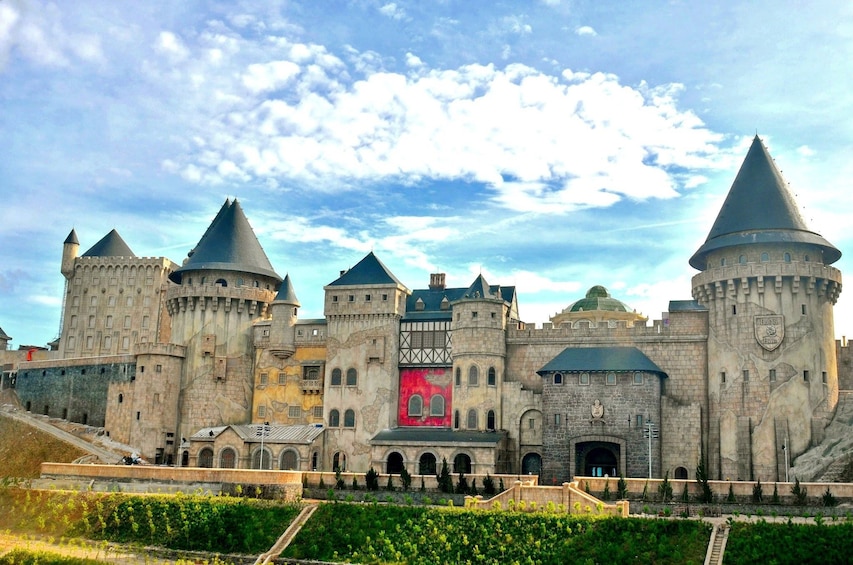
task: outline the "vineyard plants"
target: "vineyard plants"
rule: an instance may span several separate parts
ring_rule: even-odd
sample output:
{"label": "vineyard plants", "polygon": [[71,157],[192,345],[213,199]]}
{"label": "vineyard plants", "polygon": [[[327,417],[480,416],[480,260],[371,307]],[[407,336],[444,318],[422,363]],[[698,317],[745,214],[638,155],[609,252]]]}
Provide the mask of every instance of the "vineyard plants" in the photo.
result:
{"label": "vineyard plants", "polygon": [[586,517],[542,512],[530,513],[399,506],[390,505],[333,503],[322,505],[281,557],[339,562],[428,564],[441,563],[547,564],[554,563],[703,563],[711,526],[705,522]]}

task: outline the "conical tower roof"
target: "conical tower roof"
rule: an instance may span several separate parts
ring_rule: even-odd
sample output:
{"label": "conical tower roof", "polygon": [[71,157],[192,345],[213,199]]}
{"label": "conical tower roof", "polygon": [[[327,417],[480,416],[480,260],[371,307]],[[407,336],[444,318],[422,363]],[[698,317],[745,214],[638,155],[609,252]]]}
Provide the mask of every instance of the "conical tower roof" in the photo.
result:
{"label": "conical tower roof", "polygon": [[63,243],[66,244],[72,244],[79,245],[79,242],[75,229],[72,229],[66,239]]}
{"label": "conical tower roof", "polygon": [[273,302],[279,302],[295,306],[300,308],[301,305],[295,293],[289,274],[286,275]]}
{"label": "conical tower roof", "polygon": [[[86,257],[137,257],[114,228],[105,236],[81,256]],[[76,240],[76,234],[73,230],[66,242],[70,239],[72,234]]]}
{"label": "conical tower roof", "polygon": [[9,337],[0,327],[0,340],[9,341],[13,338]]}
{"label": "conical tower roof", "polygon": [[841,252],[818,234],[809,230],[799,211],[793,196],[760,138],[756,135],[712,228],[705,242],[689,261],[690,265],[699,270],[706,270],[707,256],[712,251],[733,246],[754,243],[806,243],[822,248],[824,264],[831,264],[840,258]]}
{"label": "conical tower roof", "polygon": [[194,249],[188,254],[188,259],[182,267],[168,275],[173,282],[180,283],[184,272],[202,270],[223,270],[254,274],[274,278],[278,282],[282,281],[281,277],[275,273],[269,260],[256,237],[237,199],[233,201],[226,201]]}
{"label": "conical tower roof", "polygon": [[404,286],[378,258],[372,251],[367,255],[361,261],[351,268],[343,273],[338,279],[330,283],[331,286],[366,285],[370,284],[383,285],[394,284]]}
{"label": "conical tower roof", "polygon": [[464,296],[467,298],[501,298],[494,293],[482,274],[479,274],[472,284],[467,289]]}

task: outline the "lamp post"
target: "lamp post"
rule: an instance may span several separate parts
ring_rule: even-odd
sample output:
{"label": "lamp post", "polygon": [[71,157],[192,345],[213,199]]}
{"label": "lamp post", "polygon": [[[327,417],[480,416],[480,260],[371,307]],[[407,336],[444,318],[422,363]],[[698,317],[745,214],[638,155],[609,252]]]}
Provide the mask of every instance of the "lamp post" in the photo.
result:
{"label": "lamp post", "polygon": [[264,449],[264,439],[270,431],[270,427],[269,422],[265,422],[257,428],[256,433],[261,438],[259,460],[259,469],[263,469]]}
{"label": "lamp post", "polygon": [[658,430],[654,426],[653,422],[647,418],[644,431],[644,435],[648,440],[648,478],[652,478],[652,438],[658,438]]}
{"label": "lamp post", "polygon": [[786,483],[789,482],[789,458],[787,446],[788,446],[788,435],[786,431],[786,437],[784,442],[782,448],[784,452],[785,460],[785,475]]}

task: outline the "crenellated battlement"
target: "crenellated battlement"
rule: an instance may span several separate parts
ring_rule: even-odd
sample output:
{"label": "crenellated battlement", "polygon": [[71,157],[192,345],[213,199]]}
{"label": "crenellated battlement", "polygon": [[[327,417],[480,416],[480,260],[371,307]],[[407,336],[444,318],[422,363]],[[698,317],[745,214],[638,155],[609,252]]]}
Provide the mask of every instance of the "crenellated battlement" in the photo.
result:
{"label": "crenellated battlement", "polygon": [[169,343],[157,343],[145,342],[135,344],[135,355],[159,355],[185,358],[187,347],[181,345]]}
{"label": "crenellated battlement", "polygon": [[836,268],[816,262],[796,262],[782,262],[748,263],[717,267],[698,274],[693,277],[693,295],[695,299],[705,304],[713,300],[737,295],[738,291],[747,294],[753,291],[759,294],[770,292],[781,293],[785,287],[793,293],[815,294],[827,298],[834,304],[841,292],[841,272]]}
{"label": "crenellated battlement", "polygon": [[516,343],[531,342],[556,342],[580,340],[588,340],[593,342],[597,340],[610,341],[623,339],[628,340],[650,340],[705,339],[707,335],[707,312],[698,311],[687,313],[665,313],[663,319],[654,321],[649,325],[636,324],[630,325],[625,321],[619,321],[597,324],[584,321],[556,326],[550,323],[544,323],[539,327],[521,322],[515,327],[509,327],[507,334],[507,341]]}

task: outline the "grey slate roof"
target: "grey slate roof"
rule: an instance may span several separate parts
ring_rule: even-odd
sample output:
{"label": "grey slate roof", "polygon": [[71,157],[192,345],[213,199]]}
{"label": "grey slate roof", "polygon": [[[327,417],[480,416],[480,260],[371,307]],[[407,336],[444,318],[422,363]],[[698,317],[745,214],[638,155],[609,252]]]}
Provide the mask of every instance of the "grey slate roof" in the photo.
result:
{"label": "grey slate roof", "polygon": [[588,348],[576,347],[570,347],[565,349],[540,369],[536,372],[541,376],[554,372],[604,372],[608,371],[621,372],[638,371],[654,373],[666,378],[667,374],[644,354],[635,347],[592,347]]}
{"label": "grey slate roof", "polygon": [[[450,309],[442,310],[440,305],[445,296],[450,303],[472,295],[472,289],[479,290],[481,296],[501,299],[512,305],[515,294],[515,286],[488,285],[480,274],[472,285],[466,288],[422,289],[413,290],[411,295],[407,297],[405,321],[430,320],[450,320],[452,314]],[[417,310],[417,303],[420,298],[424,306],[422,310]]]}
{"label": "grey slate roof", "polygon": [[443,445],[463,443],[497,444],[506,437],[506,431],[485,431],[457,430],[446,428],[424,427],[402,427],[380,431],[371,440],[371,444],[411,442],[416,443],[423,443],[431,445]]}
{"label": "grey slate roof", "polygon": [[73,228],[63,243],[66,244],[74,244],[79,245],[79,241],[75,230]]}
{"label": "grey slate roof", "polygon": [[799,211],[794,199],[765,146],[756,135],[705,242],[690,259],[689,264],[699,270],[706,270],[706,256],[712,251],[736,245],[752,243],[806,243],[822,248],[824,264],[832,264],[840,258],[841,252],[818,234],[809,230]]}
{"label": "grey slate roof", "polygon": [[[323,425],[295,425],[287,426],[270,424],[268,433],[263,437],[264,443],[306,444],[310,444],[323,433],[324,429]],[[262,424],[247,424],[245,425],[236,425],[201,428],[190,437],[194,440],[213,440],[230,427],[243,441],[255,441],[260,442]]]}
{"label": "grey slate roof", "polygon": [[274,302],[281,302],[292,305],[297,307],[301,306],[296,295],[288,273],[284,279],[274,300]]}
{"label": "grey slate roof", "polygon": [[280,283],[283,279],[275,272],[248,221],[237,199],[230,201],[226,201],[196,246],[190,253],[186,262],[182,267],[171,273],[169,277],[173,282],[180,283],[184,272],[206,270],[225,270],[271,277]]}
{"label": "grey slate roof", "polygon": [[708,311],[708,307],[702,306],[697,300],[673,300],[669,302],[668,312],[688,311]]}
{"label": "grey slate roof", "polygon": [[329,286],[372,285],[400,285],[405,287],[378,258],[372,251],[354,266],[346,271],[337,279],[329,284]]}
{"label": "grey slate roof", "polygon": [[5,340],[7,341],[13,339],[9,336],[0,328],[0,340]]}
{"label": "grey slate roof", "polygon": [[[114,228],[93,246],[82,255],[85,257],[137,257]],[[73,233],[76,240],[76,234],[72,229],[72,234],[69,234],[69,239]]]}

